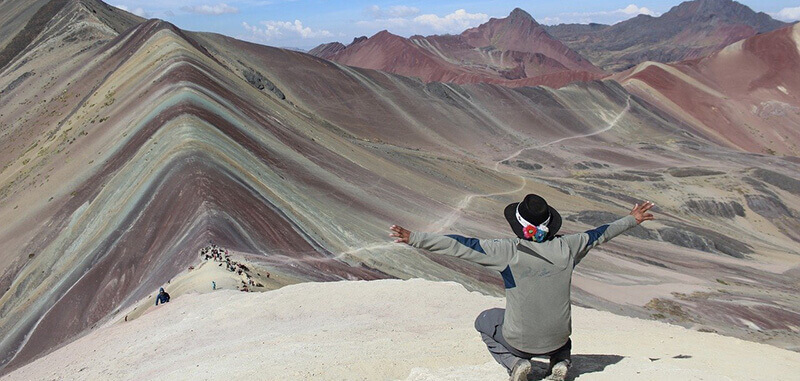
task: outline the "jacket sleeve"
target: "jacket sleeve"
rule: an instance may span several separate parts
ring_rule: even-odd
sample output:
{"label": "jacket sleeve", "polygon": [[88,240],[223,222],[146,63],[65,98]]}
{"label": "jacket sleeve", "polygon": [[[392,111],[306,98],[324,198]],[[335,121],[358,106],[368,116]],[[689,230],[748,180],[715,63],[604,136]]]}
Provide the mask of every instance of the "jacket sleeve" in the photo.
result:
{"label": "jacket sleeve", "polygon": [[590,249],[600,244],[608,241],[622,233],[638,225],[637,224],[635,217],[629,215],[613,222],[587,231],[583,233],[571,234],[563,237],[564,242],[567,244],[571,255],[574,259],[574,265],[577,265],[587,254]]}
{"label": "jacket sleeve", "polygon": [[514,239],[483,239],[469,238],[458,235],[441,235],[418,232],[412,232],[408,243],[412,246],[427,250],[433,253],[453,256],[476,263],[497,271],[503,271],[510,263],[516,243]]}

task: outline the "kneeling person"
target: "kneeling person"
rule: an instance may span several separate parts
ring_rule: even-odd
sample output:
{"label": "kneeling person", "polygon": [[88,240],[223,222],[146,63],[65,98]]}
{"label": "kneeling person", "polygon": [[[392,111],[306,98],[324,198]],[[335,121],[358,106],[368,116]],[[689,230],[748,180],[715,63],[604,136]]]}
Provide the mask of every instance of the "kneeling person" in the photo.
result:
{"label": "kneeling person", "polygon": [[506,289],[506,309],[491,309],[481,313],[475,321],[475,326],[493,357],[510,372],[511,380],[526,380],[531,370],[530,359],[535,356],[550,356],[549,380],[564,380],[571,363],[571,317],[570,288],[573,269],[586,255],[590,249],[653,217],[648,211],[653,207],[653,203],[636,204],[628,216],[585,232],[561,236],[556,235],[562,224],[561,215],[540,196],[528,194],[522,202],[509,204],[505,210],[505,216],[517,238],[493,239],[468,238],[458,235],[438,235],[429,233],[413,232],[396,225],[391,228],[395,242],[403,243],[435,253],[454,256],[471,261],[500,272]]}

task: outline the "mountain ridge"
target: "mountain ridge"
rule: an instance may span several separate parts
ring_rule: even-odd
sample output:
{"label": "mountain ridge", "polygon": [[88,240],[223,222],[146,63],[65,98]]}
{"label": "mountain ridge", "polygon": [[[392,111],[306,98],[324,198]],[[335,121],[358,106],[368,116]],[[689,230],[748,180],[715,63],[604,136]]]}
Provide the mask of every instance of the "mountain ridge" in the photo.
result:
{"label": "mountain ridge", "polygon": [[417,77],[426,82],[450,82],[462,84],[482,82],[502,84],[508,86],[529,86],[538,84],[560,87],[577,79],[598,79],[604,77],[604,73],[571,49],[551,37],[526,11],[516,8],[506,18],[498,19],[494,18],[479,27],[467,29],[459,35],[413,36],[407,39],[384,30],[366,39],[356,39],[348,46],[333,43],[312,48],[312,54],[347,65],[387,71],[403,75]]}
{"label": "mountain ridge", "polygon": [[762,11],[757,13],[748,7],[732,0],[693,0],[684,2],[673,7],[667,12],[657,17],[642,15],[605,27],[596,25],[590,28],[573,24],[564,24],[546,27],[549,32],[569,46],[587,57],[596,64],[608,70],[617,71],[623,70],[645,61],[670,62],[702,57],[712,53],[734,42],[789,25],[773,19]]}

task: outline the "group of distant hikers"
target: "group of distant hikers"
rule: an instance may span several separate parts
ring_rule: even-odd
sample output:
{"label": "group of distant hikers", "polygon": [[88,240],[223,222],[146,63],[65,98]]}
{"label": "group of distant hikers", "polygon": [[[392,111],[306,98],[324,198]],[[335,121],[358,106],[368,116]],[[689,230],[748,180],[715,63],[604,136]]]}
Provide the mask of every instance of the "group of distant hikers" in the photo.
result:
{"label": "group of distant hikers", "polygon": [[571,364],[571,311],[570,288],[573,269],[587,254],[589,250],[644,222],[655,218],[649,211],[655,205],[648,201],[634,206],[629,215],[610,223],[581,233],[557,235],[562,223],[561,215],[541,197],[529,193],[522,202],[509,204],[503,214],[517,238],[487,239],[469,238],[455,234],[443,235],[410,231],[396,225],[389,227],[396,243],[403,243],[435,253],[458,257],[499,272],[505,285],[506,309],[495,308],[484,311],[477,317],[474,325],[494,359],[506,368],[512,381],[525,381],[532,370],[531,357],[550,357],[546,380],[565,380]]}
{"label": "group of distant hikers", "polygon": [[200,250],[200,256],[207,260],[213,259],[218,261],[229,260],[229,253],[227,249],[223,249],[212,242],[207,246]]}
{"label": "group of distant hikers", "polygon": [[[199,251],[201,258],[207,261],[211,260],[219,262],[218,266],[225,265],[227,270],[236,273],[246,279],[241,280],[241,285],[237,285],[236,289],[245,292],[250,292],[252,287],[265,287],[262,283],[255,281],[250,273],[251,271],[246,265],[231,259],[228,249],[220,247],[212,242],[208,242],[210,244]],[[162,286],[157,295],[155,305],[163,304],[169,302],[170,296]],[[212,291],[217,289],[216,281],[212,280],[211,285]],[[264,276],[270,278],[270,273],[266,272]],[[256,274],[261,277],[261,272]],[[194,269],[193,265],[189,270]]]}
{"label": "group of distant hikers", "polygon": [[[231,259],[230,255],[228,250],[220,247],[210,241],[210,245],[200,250],[200,256],[206,260],[206,261],[211,260],[219,262],[218,266],[225,265],[227,270],[236,273],[244,278],[241,282],[241,286],[237,285],[237,289],[246,292],[250,292],[252,287],[265,287],[262,283],[256,281],[251,274],[251,269],[244,264]],[[212,281],[212,289],[216,290],[216,283]],[[265,275],[268,279],[271,275],[266,271]],[[260,276],[262,274],[258,273],[256,274]]]}

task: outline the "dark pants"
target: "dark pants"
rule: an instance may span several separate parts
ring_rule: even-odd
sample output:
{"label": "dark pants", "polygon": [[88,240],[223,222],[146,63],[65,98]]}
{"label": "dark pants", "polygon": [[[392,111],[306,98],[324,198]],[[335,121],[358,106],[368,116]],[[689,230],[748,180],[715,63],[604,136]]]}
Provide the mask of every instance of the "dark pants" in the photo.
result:
{"label": "dark pants", "polygon": [[514,365],[521,359],[525,359],[529,360],[533,357],[549,357],[551,367],[558,362],[566,360],[570,360],[571,346],[571,340],[569,340],[561,347],[551,352],[540,354],[532,354],[521,351],[508,344],[502,335],[502,331],[505,309],[499,308],[494,308],[482,312],[477,318],[475,322],[475,329],[480,332],[483,340],[486,344],[489,351],[496,361],[505,367],[510,372]]}

